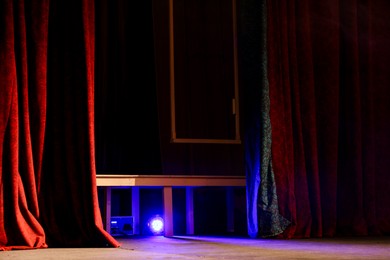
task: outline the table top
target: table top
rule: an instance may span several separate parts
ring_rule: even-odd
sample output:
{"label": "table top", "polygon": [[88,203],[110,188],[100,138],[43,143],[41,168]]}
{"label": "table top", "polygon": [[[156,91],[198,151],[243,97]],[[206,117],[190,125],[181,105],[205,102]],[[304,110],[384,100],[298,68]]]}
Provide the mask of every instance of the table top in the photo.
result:
{"label": "table top", "polygon": [[246,186],[246,180],[245,176],[226,176],[204,175],[136,175],[114,174],[97,174],[96,176],[97,186]]}

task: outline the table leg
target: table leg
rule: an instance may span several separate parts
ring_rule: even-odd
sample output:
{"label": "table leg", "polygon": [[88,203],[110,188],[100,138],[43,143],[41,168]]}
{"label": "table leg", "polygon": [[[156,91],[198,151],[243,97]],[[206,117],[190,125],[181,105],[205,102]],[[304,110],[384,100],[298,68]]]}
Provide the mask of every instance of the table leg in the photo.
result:
{"label": "table leg", "polygon": [[111,231],[111,187],[104,187],[104,205],[105,229],[109,234]]}
{"label": "table leg", "polygon": [[227,187],[226,190],[226,198],[227,208],[226,206],[227,212],[227,231],[230,232],[234,232],[234,191],[232,187]]}
{"label": "table leg", "polygon": [[164,236],[168,237],[173,236],[173,208],[172,191],[172,187],[170,186],[164,186],[163,189],[164,217],[164,226],[165,224],[164,232]]}
{"label": "table leg", "polygon": [[194,211],[193,192],[193,187],[186,187],[186,234],[189,235],[193,235],[194,233]]}
{"label": "table leg", "polygon": [[137,235],[140,234],[140,198],[139,187],[132,187],[131,190],[132,211],[133,223],[133,234]]}

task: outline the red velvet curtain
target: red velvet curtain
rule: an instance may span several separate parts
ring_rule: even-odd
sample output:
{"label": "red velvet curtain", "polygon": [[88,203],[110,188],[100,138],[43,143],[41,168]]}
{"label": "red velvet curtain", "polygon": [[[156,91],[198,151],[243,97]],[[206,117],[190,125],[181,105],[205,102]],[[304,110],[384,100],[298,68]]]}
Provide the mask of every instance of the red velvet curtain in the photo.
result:
{"label": "red velvet curtain", "polygon": [[74,1],[11,1],[1,0],[0,5],[0,197],[0,250],[34,248],[78,246],[118,246],[117,242],[103,230],[98,204],[95,177],[94,144],[94,5],[92,0]]}
{"label": "red velvet curtain", "polygon": [[390,2],[385,0],[331,0],[327,1],[307,0],[286,1],[280,0],[268,1],[268,72],[270,88],[272,136],[272,154],[280,211],[292,224],[283,232],[283,237],[315,237],[345,235],[382,235],[390,233],[390,178],[389,174],[390,140],[389,136],[390,130],[390,87],[390,21],[388,17],[390,10]]}

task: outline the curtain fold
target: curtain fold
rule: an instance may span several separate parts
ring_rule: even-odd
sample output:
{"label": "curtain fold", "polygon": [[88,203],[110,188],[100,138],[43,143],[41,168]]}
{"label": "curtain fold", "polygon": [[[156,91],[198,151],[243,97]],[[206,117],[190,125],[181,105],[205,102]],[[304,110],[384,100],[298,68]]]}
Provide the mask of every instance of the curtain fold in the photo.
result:
{"label": "curtain fold", "polygon": [[[0,248],[6,247],[13,248],[47,247],[44,230],[39,222],[40,213],[38,202],[39,179],[41,170],[41,162],[43,150],[43,142],[42,133],[45,127],[45,103],[47,26],[48,1],[42,1],[38,4],[26,6],[24,2],[1,1],[0,60],[1,108],[2,116],[0,126],[0,153],[1,177],[0,188],[1,195],[0,216],[1,220],[0,235]],[[30,12],[41,12],[41,17],[32,17]],[[29,26],[33,24],[36,26],[35,31]]]}
{"label": "curtain fold", "polygon": [[94,95],[94,14],[93,1],[86,0],[82,1],[20,1],[0,1],[0,171],[0,250],[74,246],[120,246],[113,238],[103,230],[98,204],[95,179],[94,142]]}
{"label": "curtain fold", "polygon": [[302,0],[298,1],[267,1],[268,43],[268,75],[270,90],[272,137],[272,155],[280,213],[292,223],[281,236],[289,238],[294,237],[317,237],[341,235],[389,234],[389,208],[390,196],[385,192],[389,185],[388,171],[389,163],[383,158],[389,156],[389,151],[383,148],[389,144],[389,139],[385,133],[390,131],[388,120],[384,118],[390,113],[388,86],[390,82],[388,74],[390,23],[386,19],[390,4],[385,1],[366,1],[362,0],[340,1],[336,0],[324,1]]}
{"label": "curtain fold", "polygon": [[289,223],[279,212],[278,199],[274,173],[272,163],[271,146],[272,142],[272,129],[270,119],[270,109],[269,88],[267,76],[267,54],[266,45],[267,39],[266,35],[267,29],[267,11],[266,2],[247,0],[240,2],[240,13],[239,48],[241,60],[240,65],[243,94],[245,135],[244,137],[245,153],[245,164],[247,183],[246,193],[247,197],[247,223],[248,233],[250,237],[267,237],[279,235],[285,230]]}

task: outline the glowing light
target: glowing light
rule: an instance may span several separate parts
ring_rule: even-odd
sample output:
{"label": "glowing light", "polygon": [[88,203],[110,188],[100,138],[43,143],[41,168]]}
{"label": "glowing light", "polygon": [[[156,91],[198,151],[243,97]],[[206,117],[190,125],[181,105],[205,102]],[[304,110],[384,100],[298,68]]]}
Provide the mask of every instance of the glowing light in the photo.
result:
{"label": "glowing light", "polygon": [[159,234],[161,234],[164,230],[164,223],[163,219],[159,216],[158,215],[153,217],[149,220],[148,225],[149,227],[151,232],[156,235]]}

